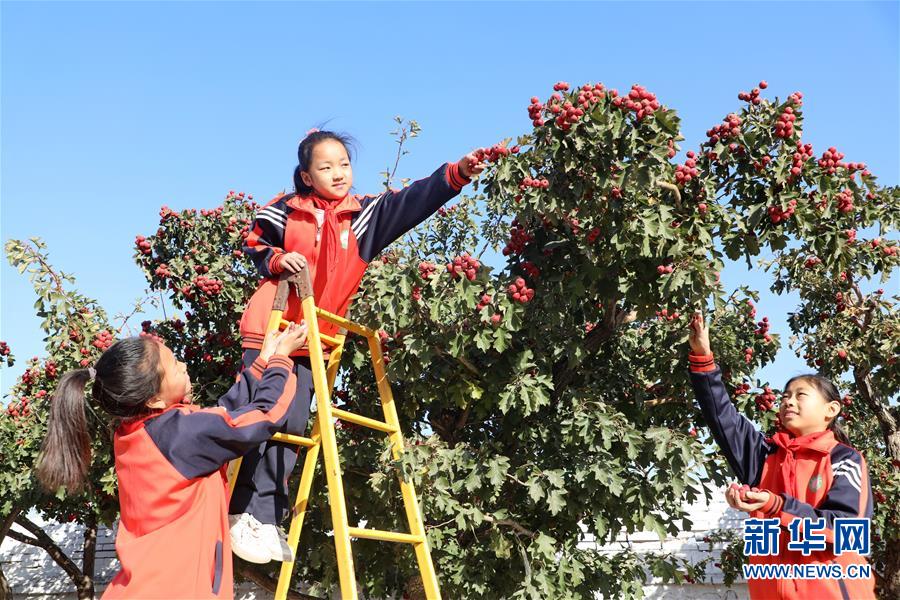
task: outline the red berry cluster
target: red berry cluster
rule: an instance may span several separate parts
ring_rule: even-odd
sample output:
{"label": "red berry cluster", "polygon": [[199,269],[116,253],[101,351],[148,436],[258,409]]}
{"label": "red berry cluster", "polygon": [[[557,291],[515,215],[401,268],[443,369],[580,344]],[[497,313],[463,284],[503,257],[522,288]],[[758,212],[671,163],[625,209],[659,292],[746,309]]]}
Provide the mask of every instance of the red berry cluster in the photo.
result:
{"label": "red berry cluster", "polygon": [[0,341],[0,356],[8,356],[11,352],[9,347],[7,343],[2,341]]}
{"label": "red berry cluster", "polygon": [[585,113],[584,108],[576,107],[567,99],[564,103],[557,93],[553,95],[549,104],[549,110],[555,117],[554,123],[564,131],[569,130]]}
{"label": "red berry cluster", "polygon": [[421,261],[418,267],[420,277],[425,280],[430,279],[432,275],[436,272],[437,266],[433,263],[426,261]]}
{"label": "red berry cluster", "polygon": [[169,208],[169,207],[165,205],[160,208],[159,214],[162,222],[170,218],[177,218],[177,213]]}
{"label": "red berry cluster", "polygon": [[193,282],[203,293],[210,296],[214,296],[220,293],[224,288],[223,282],[217,279],[207,277],[203,275],[198,275]]}
{"label": "red berry cluster", "polygon": [[[885,244],[882,248],[884,255],[891,256],[897,253],[899,247],[888,244]],[[879,238],[875,238],[869,243],[873,249],[879,247],[882,241],[880,237]]]}
{"label": "red berry cluster", "polygon": [[776,401],[776,396],[769,386],[765,386],[763,393],[756,395],[755,402],[759,411],[772,411]]}
{"label": "red berry cluster", "polygon": [[855,229],[849,229],[844,232],[847,238],[848,245],[849,244],[853,244],[856,242],[856,238],[857,232]]}
{"label": "red berry cluster", "polygon": [[554,84],[553,89],[553,90],[558,92],[561,91],[567,91],[570,87],[568,83],[566,82],[561,81]]}
{"label": "red berry cluster", "polygon": [[498,313],[496,313],[491,316],[491,321],[492,325],[496,326],[500,323],[502,319],[502,315]]}
{"label": "red berry cluster", "polygon": [[96,334],[91,344],[102,351],[104,351],[112,345],[114,341],[114,337],[112,333],[108,331],[104,330]]}
{"label": "red berry cluster", "polygon": [[806,258],[804,265],[808,269],[814,267],[818,265],[822,262],[820,258],[813,256]]}
{"label": "red berry cluster", "polygon": [[757,336],[764,338],[765,342],[770,342],[772,338],[768,332],[770,326],[768,317],[764,317],[763,320],[757,323],[758,327],[754,332]]}
{"label": "red berry cluster", "polygon": [[767,87],[767,83],[764,81],[759,82],[759,87],[755,88],[748,93],[746,92],[740,92],[738,95],[739,100],[745,101],[754,105],[759,105],[761,102],[760,93],[761,89],[765,89]]}
{"label": "red berry cluster", "polygon": [[613,99],[613,105],[635,113],[638,122],[645,117],[650,115],[660,108],[660,104],[655,95],[647,90],[642,85],[634,84],[627,96],[620,97]]}
{"label": "red berry cluster", "polygon": [[813,156],[813,148],[811,143],[804,144],[797,140],[797,148],[792,157],[791,177],[796,178],[801,174],[803,165]]}
{"label": "red berry cluster", "polygon": [[492,296],[488,294],[484,294],[481,298],[479,303],[476,308],[476,311],[481,311],[482,308],[489,306],[492,301]]}
{"label": "red berry cluster", "polygon": [[528,187],[536,188],[540,188],[544,189],[549,187],[549,182],[546,178],[536,179],[526,176],[519,185],[519,191],[525,191]]}
{"label": "red berry cluster", "polygon": [[437,212],[439,216],[446,216],[456,211],[459,207],[459,204],[448,207],[450,208],[440,207]]}
{"label": "red berry cluster", "polygon": [[671,159],[675,157],[676,153],[675,144],[674,140],[670,138],[667,142],[667,157]]}
{"label": "red berry cluster", "polygon": [[544,106],[537,97],[532,97],[528,110],[529,117],[532,121],[534,127],[538,127],[542,126],[546,123],[542,117],[542,113]]}
{"label": "red berry cluster", "polygon": [[696,161],[694,152],[688,150],[687,155],[687,159],[684,165],[677,165],[675,175],[676,183],[682,186],[698,176],[698,170],[696,167]]}
{"label": "red berry cluster", "polygon": [[[210,216],[215,216],[217,217],[223,215],[224,208],[220,206],[214,209],[208,209],[210,210],[202,209],[200,210],[200,214],[205,217]],[[242,191],[240,197],[243,197],[243,193]]]}
{"label": "red berry cluster", "polygon": [[798,91],[791,94],[787,99],[797,107],[802,107],[802,102],[803,94]]}
{"label": "red berry cluster", "polygon": [[496,144],[489,148],[480,148],[475,150],[474,154],[478,162],[496,162],[501,158],[513,154],[517,154],[519,151],[519,147],[508,148],[500,144]]}
{"label": "red berry cluster", "polygon": [[155,270],[155,275],[161,278],[166,278],[171,276],[172,272],[168,268],[168,267],[165,263],[161,263]]}
{"label": "red berry cluster", "polygon": [[746,383],[742,383],[735,387],[733,395],[737,396],[742,395],[748,393],[750,389],[750,385]]}
{"label": "red berry cluster", "polygon": [[530,261],[526,261],[521,265],[522,269],[527,275],[533,279],[537,278],[541,272],[539,268]]}
{"label": "red berry cluster", "polygon": [[844,154],[839,152],[835,147],[831,147],[824,152],[821,158],[818,162],[819,166],[831,176],[835,173],[837,168],[845,168],[849,165],[840,161],[844,158]]}
{"label": "red berry cluster", "polygon": [[513,300],[523,304],[528,302],[534,298],[534,289],[528,288],[524,279],[520,277],[513,282],[515,283],[508,285],[508,291]]}
{"label": "red berry cluster", "polygon": [[600,228],[594,227],[589,232],[586,237],[589,244],[593,244],[599,237],[601,233]]}
{"label": "red berry cluster", "polygon": [[663,309],[655,313],[659,321],[673,321],[679,318],[680,314],[676,311],[670,314],[667,309]]}
{"label": "red berry cluster", "polygon": [[151,245],[149,241],[145,237],[141,235],[137,235],[135,239],[135,243],[140,252],[145,255],[149,255],[152,253],[151,249]]}
{"label": "red berry cluster", "polygon": [[605,95],[603,91],[604,87],[602,83],[597,83],[592,86],[591,84],[585,84],[581,87],[577,97],[577,103],[581,106],[585,108],[603,99]]}
{"label": "red berry cluster", "polygon": [[512,226],[510,232],[510,239],[507,243],[502,252],[503,256],[508,256],[512,254],[520,254],[528,243],[533,240],[533,236],[526,231],[524,227],[519,224],[518,219],[513,219]]}
{"label": "red berry cluster", "polygon": [[52,379],[56,377],[58,373],[57,367],[54,361],[48,360],[45,366],[45,374],[47,377]]}
{"label": "red berry cluster", "polygon": [[795,199],[790,200],[786,209],[776,205],[768,207],[768,212],[771,222],[776,224],[789,219],[794,214],[797,203]]}
{"label": "red berry cluster", "polygon": [[836,195],[836,199],[838,203],[838,210],[842,213],[848,213],[853,212],[854,208],[852,191],[848,189],[845,189]]}
{"label": "red berry cluster", "polygon": [[480,267],[480,262],[467,252],[454,258],[452,262],[447,264],[447,270],[455,280],[463,274],[470,281],[474,280]]}
{"label": "red berry cluster", "polygon": [[785,139],[792,137],[794,130],[794,126],[793,124],[796,120],[793,107],[789,106],[785,106],[775,125],[775,136]]}
{"label": "red berry cluster", "polygon": [[749,308],[748,312],[748,316],[751,318],[755,318],[756,314],[756,310],[754,302],[750,299],[746,299],[746,304]]}
{"label": "red berry cluster", "polygon": [[746,364],[748,364],[752,361],[754,353],[754,352],[753,348],[749,347],[748,347],[744,349],[744,359]]}
{"label": "red berry cluster", "polygon": [[722,140],[740,135],[742,120],[736,115],[732,113],[723,118],[723,123],[715,126],[706,132],[709,144],[713,145]]}
{"label": "red berry cluster", "polygon": [[672,273],[674,270],[674,264],[669,264],[667,265],[658,265],[656,271],[661,276]]}

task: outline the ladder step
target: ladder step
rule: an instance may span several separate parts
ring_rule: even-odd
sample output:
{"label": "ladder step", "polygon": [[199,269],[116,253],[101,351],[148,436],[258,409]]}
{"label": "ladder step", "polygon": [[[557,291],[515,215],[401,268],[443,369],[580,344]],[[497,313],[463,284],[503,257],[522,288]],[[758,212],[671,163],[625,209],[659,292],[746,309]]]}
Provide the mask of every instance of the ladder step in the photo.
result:
{"label": "ladder step", "polygon": [[274,441],[293,444],[306,447],[316,446],[318,443],[309,438],[290,434],[281,433],[277,433],[272,436],[271,440]]}
{"label": "ladder step", "polygon": [[384,541],[419,544],[424,542],[424,536],[387,531],[354,527],[348,527],[348,532],[350,536],[360,538]]}
{"label": "ladder step", "polygon": [[346,421],[359,425],[387,433],[396,433],[398,429],[387,424],[387,423],[352,413],[336,408],[332,408],[332,415]]}
{"label": "ladder step", "polygon": [[368,337],[376,335],[375,331],[369,328],[346,319],[335,314],[321,309],[317,307],[315,310],[317,315],[324,320],[332,323],[349,331]]}
{"label": "ladder step", "polygon": [[[333,337],[325,334],[320,333],[319,336],[322,341],[331,346],[337,347],[341,345],[340,341]],[[285,327],[289,326],[293,322],[283,319],[280,321],[280,325]]]}

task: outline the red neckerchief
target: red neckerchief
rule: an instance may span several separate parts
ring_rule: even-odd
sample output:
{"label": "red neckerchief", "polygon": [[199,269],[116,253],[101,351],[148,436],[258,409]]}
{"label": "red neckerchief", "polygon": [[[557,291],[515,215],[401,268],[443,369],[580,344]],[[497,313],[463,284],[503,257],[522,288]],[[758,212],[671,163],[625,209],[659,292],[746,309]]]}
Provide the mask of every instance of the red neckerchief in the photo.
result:
{"label": "red neckerchief", "polygon": [[312,202],[315,207],[324,211],[324,220],[322,230],[322,249],[319,253],[324,252],[328,267],[328,271],[327,275],[330,276],[335,268],[337,262],[336,257],[339,245],[339,225],[335,209],[343,200],[343,198],[336,200],[327,200],[320,197],[314,191],[306,197]]}
{"label": "red neckerchief", "polygon": [[[797,450],[809,448],[818,440],[826,436],[833,438],[833,431],[826,430],[797,437],[786,431],[780,431],[770,438],[773,443],[784,450],[784,457],[781,463],[781,490],[772,490],[777,493],[785,492],[795,497],[799,497],[796,478],[796,461],[795,454]],[[821,444],[814,444],[820,447]]]}

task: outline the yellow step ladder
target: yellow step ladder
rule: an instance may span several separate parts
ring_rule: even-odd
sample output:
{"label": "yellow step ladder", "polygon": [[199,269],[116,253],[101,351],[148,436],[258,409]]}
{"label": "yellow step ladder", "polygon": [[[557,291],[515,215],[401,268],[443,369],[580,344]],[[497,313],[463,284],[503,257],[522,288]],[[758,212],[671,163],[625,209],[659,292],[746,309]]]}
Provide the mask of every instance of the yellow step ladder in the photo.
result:
{"label": "yellow step ladder", "polygon": [[[271,440],[303,446],[307,449],[298,491],[293,507],[288,542],[296,561],[298,544],[320,449],[323,451],[342,599],[357,600],[357,590],[351,543],[351,538],[359,538],[413,544],[426,597],[430,600],[441,598],[414,486],[400,478],[400,486],[410,533],[403,533],[349,526],[334,426],[335,418],[389,434],[394,460],[398,459],[405,447],[390,386],[387,377],[377,332],[315,306],[308,268],[294,274],[283,274],[279,282],[267,332],[289,325],[283,316],[292,286],[301,299],[303,320],[308,324],[308,343],[317,407],[310,437],[278,433]],[[348,330],[367,338],[385,421],[380,421],[338,409],[331,402],[331,396]],[[275,600],[284,600],[287,596],[294,562],[282,562]],[[318,327],[319,318],[340,327],[340,333],[334,337],[321,334]],[[241,461],[240,457],[230,463],[228,470],[229,493],[233,490]],[[324,362],[323,343],[332,348],[327,368]]]}

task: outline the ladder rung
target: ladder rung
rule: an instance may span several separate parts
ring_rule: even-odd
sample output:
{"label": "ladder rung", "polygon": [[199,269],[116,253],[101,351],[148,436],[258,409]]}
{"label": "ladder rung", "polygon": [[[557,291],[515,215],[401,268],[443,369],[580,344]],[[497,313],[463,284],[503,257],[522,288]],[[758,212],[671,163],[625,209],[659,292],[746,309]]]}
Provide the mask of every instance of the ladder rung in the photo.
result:
{"label": "ladder rung", "polygon": [[395,542],[418,544],[424,542],[424,536],[387,531],[354,527],[348,527],[348,532],[350,536],[367,539]]}
{"label": "ladder rung", "polygon": [[293,444],[306,447],[316,446],[318,443],[309,438],[290,434],[281,433],[277,433],[272,436],[271,440],[274,441]]}
{"label": "ladder rung", "polygon": [[346,421],[359,425],[387,433],[395,433],[397,429],[383,422],[339,409],[332,408],[332,415]]}
{"label": "ladder rung", "polygon": [[316,312],[317,316],[340,327],[364,336],[370,337],[375,335],[375,331],[369,328],[346,319],[335,314],[321,309],[317,307]]}
{"label": "ladder rung", "polygon": [[[322,341],[329,345],[336,347],[341,345],[340,341],[333,337],[325,334],[320,333],[319,336]],[[293,322],[283,319],[280,321],[280,325],[286,327],[288,326]]]}

